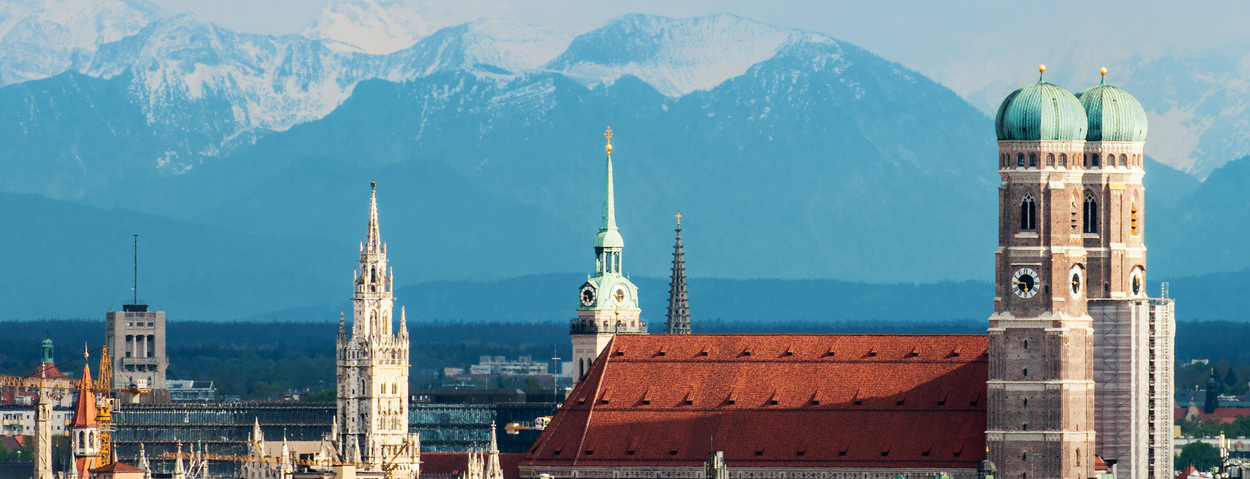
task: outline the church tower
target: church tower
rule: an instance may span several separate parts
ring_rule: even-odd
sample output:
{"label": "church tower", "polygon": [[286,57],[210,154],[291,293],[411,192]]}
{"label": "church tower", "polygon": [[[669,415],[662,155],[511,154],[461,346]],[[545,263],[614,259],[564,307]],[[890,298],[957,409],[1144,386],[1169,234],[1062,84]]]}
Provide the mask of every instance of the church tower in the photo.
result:
{"label": "church tower", "polygon": [[[79,477],[87,477],[90,470],[99,466],[98,461],[101,443],[99,422],[97,418],[97,407],[93,383],[88,366],[84,365],[79,391],[75,402],[74,413],[70,429],[70,435],[74,470]],[[75,477],[70,479],[79,479]]]}
{"label": "church tower", "polygon": [[1084,163],[1084,201],[1082,205],[1082,236],[1088,257],[1089,311],[1094,323],[1094,360],[1096,449],[1104,460],[1117,465],[1120,479],[1163,479],[1171,474],[1173,461],[1171,436],[1173,392],[1174,301],[1166,298],[1148,298],[1146,291],[1146,256],[1144,218],[1143,156],[1148,123],[1144,109],[1132,95],[1105,82],[1106,68],[1101,83],[1077,94],[1088,118]]}
{"label": "church tower", "polygon": [[375,182],[373,182],[366,239],[360,246],[359,267],[354,274],[353,321],[349,335],[342,314],[336,346],[337,380],[337,423],[341,425],[336,443],[343,460],[363,463],[365,470],[381,471],[384,464],[394,464],[399,478],[416,478],[419,458],[419,437],[408,433],[408,382],[409,338],[402,309],[398,332],[394,331],[392,320],[394,275],[388,266],[386,244],[380,239]]}
{"label": "church tower", "polygon": [[681,215],[677,213],[676,237],[673,256],[672,275],[670,281],[670,290],[665,330],[665,334],[691,334],[691,329],[686,282],[684,264],[684,253],[681,241]]}
{"label": "church tower", "polygon": [[607,128],[605,135],[608,141],[605,148],[607,153],[606,166],[605,193],[601,227],[594,239],[595,263],[595,273],[579,288],[577,318],[571,321],[570,328],[573,350],[573,360],[577,365],[578,379],[589,370],[591,364],[615,334],[647,334],[646,323],[641,320],[636,287],[622,272],[622,256],[624,241],[616,225],[614,198],[611,129]]}
{"label": "church tower", "polygon": [[996,282],[994,312],[989,319],[989,365],[986,442],[990,459],[1005,479],[1084,479],[1094,476],[1094,442],[1093,322],[1086,308],[1089,261],[1081,214],[1087,190],[1084,184],[1087,118],[1080,101],[1069,90],[1040,80],[1015,91],[998,108],[995,124],[999,147],[999,244],[995,254]]}

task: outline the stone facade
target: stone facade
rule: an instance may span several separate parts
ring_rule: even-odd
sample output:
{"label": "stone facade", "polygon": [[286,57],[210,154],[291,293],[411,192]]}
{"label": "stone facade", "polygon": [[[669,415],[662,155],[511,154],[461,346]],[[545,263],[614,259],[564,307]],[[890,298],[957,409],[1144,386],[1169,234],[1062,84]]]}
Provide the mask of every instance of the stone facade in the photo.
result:
{"label": "stone facade", "polygon": [[375,190],[371,198],[367,237],[360,247],[359,268],[355,273],[353,299],[353,324],[349,335],[342,316],[336,346],[337,374],[337,447],[345,461],[363,464],[361,471],[381,471],[384,465],[394,468],[394,478],[415,478],[418,472],[419,452],[419,436],[408,432],[408,382],[409,338],[402,309],[398,332],[393,328],[393,272],[389,270],[385,244],[380,238]]}
{"label": "stone facade", "polygon": [[123,306],[123,311],[111,311],[106,313],[106,343],[113,361],[113,387],[138,387],[143,389],[162,390],[166,389],[166,370],[168,366],[168,358],[166,354],[166,319],[164,311],[149,311],[146,304],[128,304]]}

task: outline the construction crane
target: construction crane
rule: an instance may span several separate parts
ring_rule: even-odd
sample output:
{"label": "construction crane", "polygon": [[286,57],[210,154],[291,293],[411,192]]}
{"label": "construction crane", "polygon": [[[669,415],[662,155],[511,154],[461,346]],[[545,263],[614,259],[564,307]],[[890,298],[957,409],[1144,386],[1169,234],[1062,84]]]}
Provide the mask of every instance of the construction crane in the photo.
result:
{"label": "construction crane", "polygon": [[[34,479],[51,479],[51,439],[52,399],[62,399],[67,391],[81,389],[82,383],[81,379],[60,378],[50,378],[44,377],[48,367],[41,365],[35,376],[16,376],[0,375],[0,388],[5,387],[36,390],[35,463]],[[102,346],[99,367],[98,379],[93,381],[91,390],[96,396],[96,410],[100,433],[100,444],[98,464],[104,466],[112,463],[112,425],[113,391],[139,393],[150,392],[142,389],[124,389],[116,390],[111,387],[112,367],[106,346]],[[60,364],[75,361],[80,357],[76,357]],[[84,352],[83,359],[89,358],[89,352]]]}

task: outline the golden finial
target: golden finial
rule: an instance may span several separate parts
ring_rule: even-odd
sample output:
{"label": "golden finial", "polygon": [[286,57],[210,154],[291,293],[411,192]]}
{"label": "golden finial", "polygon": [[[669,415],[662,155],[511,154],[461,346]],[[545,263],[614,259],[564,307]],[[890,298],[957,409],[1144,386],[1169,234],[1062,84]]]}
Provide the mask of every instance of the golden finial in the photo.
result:
{"label": "golden finial", "polygon": [[605,138],[607,139],[607,143],[605,148],[606,152],[610,154],[612,149],[611,140],[613,133],[609,125],[606,130],[604,134]]}
{"label": "golden finial", "polygon": [[1045,71],[1046,71],[1046,67],[1044,64],[1040,64],[1038,68],[1039,74],[1039,82],[1041,82]]}
{"label": "golden finial", "polygon": [[1105,84],[1105,75],[1106,75],[1108,71],[1106,67],[1102,67],[1099,71],[1102,78],[1100,83]]}
{"label": "golden finial", "polygon": [[677,225],[680,226],[680,223],[682,215],[679,213],[678,213],[675,215],[677,220]]}

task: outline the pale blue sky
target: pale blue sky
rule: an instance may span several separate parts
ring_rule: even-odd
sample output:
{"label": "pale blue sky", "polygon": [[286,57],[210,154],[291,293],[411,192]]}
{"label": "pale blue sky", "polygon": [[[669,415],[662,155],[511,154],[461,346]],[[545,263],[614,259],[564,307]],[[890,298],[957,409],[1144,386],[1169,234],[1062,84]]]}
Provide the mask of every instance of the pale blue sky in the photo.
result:
{"label": "pale blue sky", "polygon": [[[580,0],[462,0],[446,1],[410,0],[436,28],[484,17],[516,22],[560,27],[580,32],[590,30],[619,15],[637,12],[679,17],[728,12],[779,26],[809,29],[860,45],[873,52],[917,70],[966,95],[996,81],[1017,84],[1036,80],[1036,64],[1047,63],[1057,81],[1095,82],[1097,67],[1139,55],[1149,57],[1168,49],[1202,49],[1210,47],[1250,45],[1250,37],[1241,23],[1250,16],[1250,3],[1231,1],[1193,2],[1092,2],[1085,0],[1038,2],[965,1],[951,2],[905,0],[876,2],[799,0],[783,2],[735,0],[652,0],[630,1]],[[151,0],[173,13],[191,11],[205,19],[233,29],[261,33],[298,33],[313,20],[328,0]]]}

